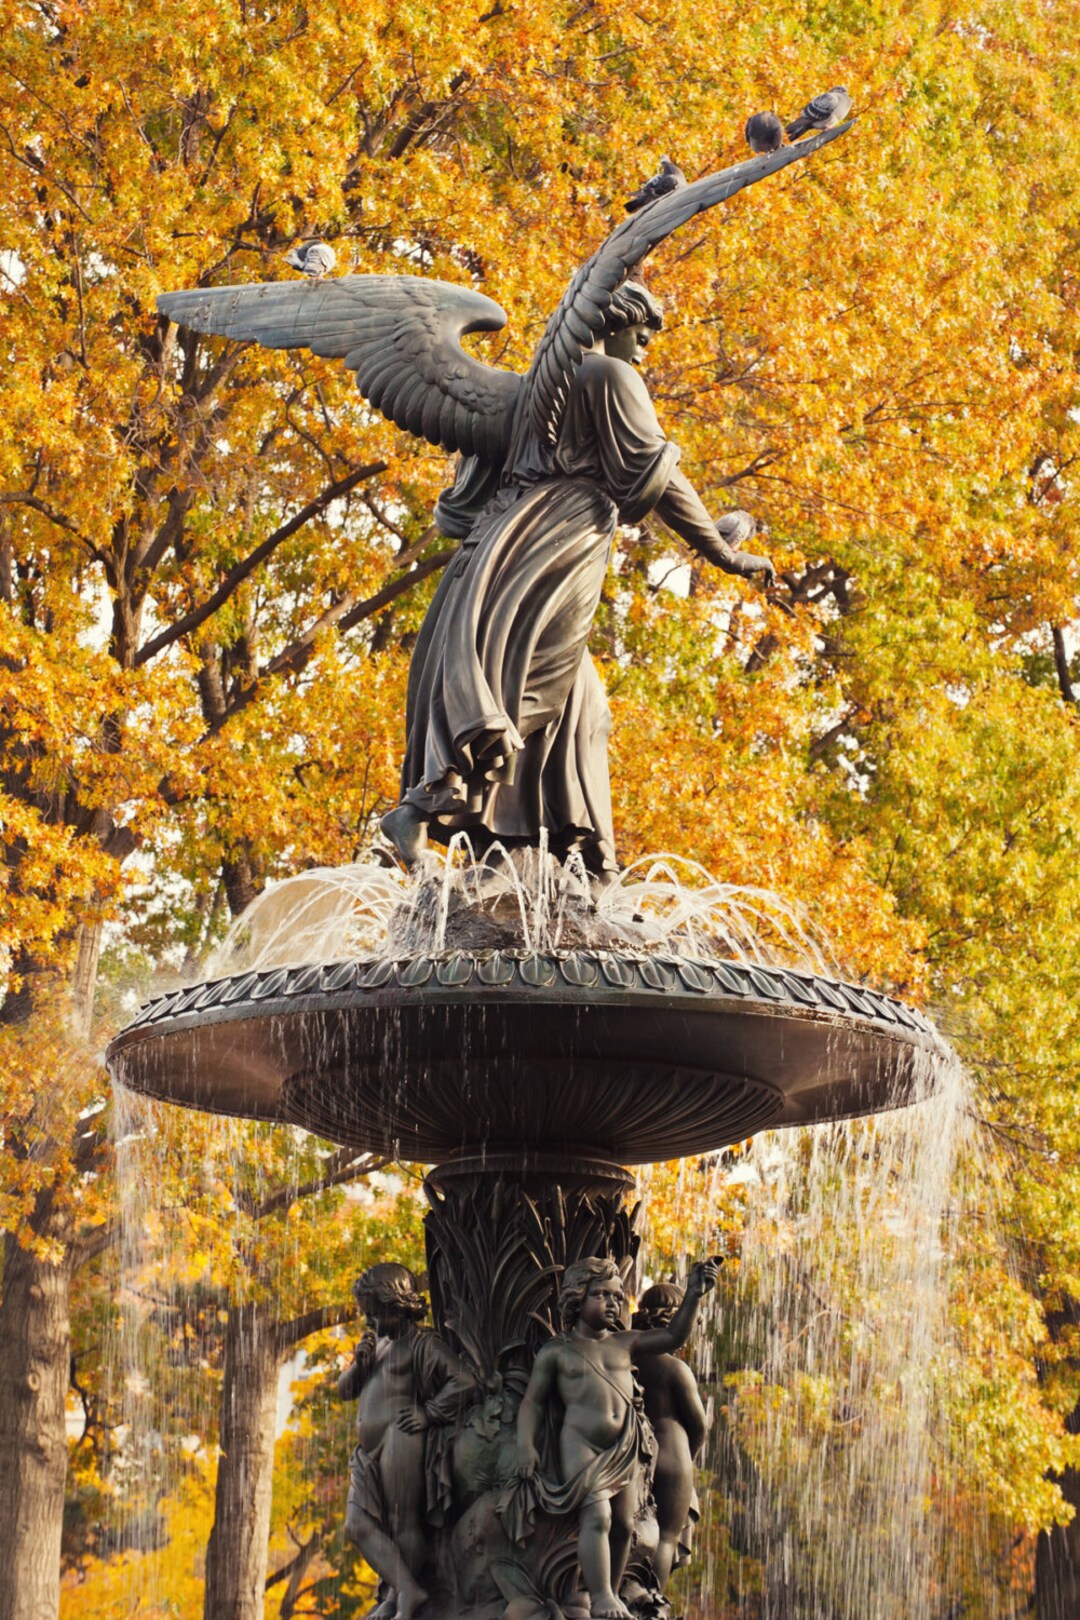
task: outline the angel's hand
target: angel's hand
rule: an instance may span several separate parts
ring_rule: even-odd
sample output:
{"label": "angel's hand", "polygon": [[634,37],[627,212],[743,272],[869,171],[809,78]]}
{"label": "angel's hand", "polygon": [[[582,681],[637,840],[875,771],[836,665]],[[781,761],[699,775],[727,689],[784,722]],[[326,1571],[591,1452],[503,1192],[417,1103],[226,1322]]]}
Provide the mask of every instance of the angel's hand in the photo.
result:
{"label": "angel's hand", "polygon": [[764,575],[763,583],[767,588],[775,582],[775,570],[771,560],[763,556],[737,551],[725,565],[726,570],[740,577],[749,578],[759,574]]}

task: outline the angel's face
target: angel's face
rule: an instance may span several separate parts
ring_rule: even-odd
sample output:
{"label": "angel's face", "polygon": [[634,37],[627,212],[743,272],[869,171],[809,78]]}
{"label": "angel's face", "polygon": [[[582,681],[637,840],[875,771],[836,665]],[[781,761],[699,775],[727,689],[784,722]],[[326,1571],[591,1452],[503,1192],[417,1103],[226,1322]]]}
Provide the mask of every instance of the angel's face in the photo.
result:
{"label": "angel's face", "polygon": [[624,361],[635,366],[640,364],[653,334],[653,329],[645,324],[633,324],[616,333],[607,334],[603,341],[604,349],[607,355]]}

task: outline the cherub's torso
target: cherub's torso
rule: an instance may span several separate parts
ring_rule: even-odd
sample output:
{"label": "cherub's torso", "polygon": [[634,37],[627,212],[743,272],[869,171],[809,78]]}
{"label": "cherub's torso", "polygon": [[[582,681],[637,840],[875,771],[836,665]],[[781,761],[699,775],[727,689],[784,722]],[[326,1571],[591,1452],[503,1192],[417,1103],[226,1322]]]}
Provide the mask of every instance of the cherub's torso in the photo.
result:
{"label": "cherub's torso", "polygon": [[599,1338],[571,1333],[554,1340],[550,1350],[556,1361],[558,1393],[565,1409],[564,1425],[578,1434],[592,1446],[601,1449],[615,1442],[625,1426],[627,1410],[633,1403],[634,1387],[631,1347],[637,1335],[627,1332],[614,1332]]}
{"label": "cherub's torso", "polygon": [[389,1426],[403,1409],[411,1409],[416,1403],[412,1347],[413,1333],[408,1332],[397,1339],[382,1338],[377,1342],[373,1364],[360,1390],[357,1420],[358,1441],[365,1450],[374,1450]]}

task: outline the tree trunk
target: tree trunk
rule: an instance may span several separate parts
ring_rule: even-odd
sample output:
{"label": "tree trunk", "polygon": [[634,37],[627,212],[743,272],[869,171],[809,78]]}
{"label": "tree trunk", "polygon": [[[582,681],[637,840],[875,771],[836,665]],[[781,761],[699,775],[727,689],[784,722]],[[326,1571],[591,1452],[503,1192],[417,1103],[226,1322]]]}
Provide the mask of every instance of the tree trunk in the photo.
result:
{"label": "tree trunk", "polygon": [[214,1523],[207,1550],[204,1620],[263,1620],[269,1537],[277,1391],[281,1352],[276,1322],[270,1320],[266,1307],[244,1306],[231,1310],[226,1332],[220,1427],[220,1457],[217,1476]]}
{"label": "tree trunk", "polygon": [[68,1214],[55,1210],[50,1192],[42,1193],[30,1225],[36,1236],[57,1243],[64,1258],[56,1263],[34,1257],[11,1233],[4,1236],[3,1296],[0,1305],[0,1544],[4,1565],[0,1580],[0,1620],[56,1620],[60,1591],[60,1549],[67,1462],[65,1410],[70,1368],[69,1312],[71,1236]]}
{"label": "tree trunk", "polygon": [[[1067,1469],[1061,1479],[1062,1493],[1075,1510],[1074,1518],[1068,1526],[1056,1526],[1051,1532],[1040,1535],[1036,1550],[1035,1605],[1036,1620],[1076,1620],[1080,1613],[1080,1470]],[[1066,1423],[1070,1433],[1080,1433],[1080,1403]]]}

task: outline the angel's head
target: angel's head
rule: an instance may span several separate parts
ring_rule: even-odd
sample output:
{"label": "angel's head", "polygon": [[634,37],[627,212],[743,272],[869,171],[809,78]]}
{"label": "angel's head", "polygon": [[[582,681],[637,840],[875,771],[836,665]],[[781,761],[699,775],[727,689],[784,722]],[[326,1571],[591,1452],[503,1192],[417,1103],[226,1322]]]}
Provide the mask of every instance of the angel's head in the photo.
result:
{"label": "angel's head", "polygon": [[628,280],[617,289],[607,312],[602,339],[603,348],[608,355],[634,365],[639,365],[652,336],[663,327],[663,314],[660,305],[643,284]]}

